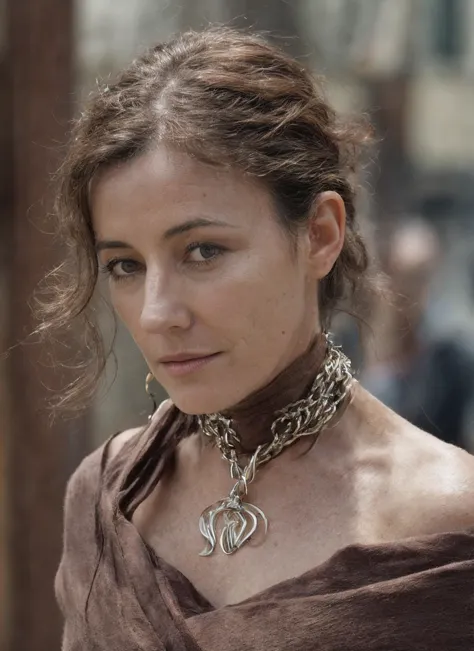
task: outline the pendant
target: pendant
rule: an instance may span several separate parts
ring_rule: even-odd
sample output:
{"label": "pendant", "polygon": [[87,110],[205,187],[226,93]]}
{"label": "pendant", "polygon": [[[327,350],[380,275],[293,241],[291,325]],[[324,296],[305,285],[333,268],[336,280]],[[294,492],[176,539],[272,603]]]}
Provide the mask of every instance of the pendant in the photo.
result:
{"label": "pendant", "polygon": [[266,535],[268,528],[268,521],[262,510],[252,504],[245,502],[237,495],[233,495],[217,502],[203,511],[199,521],[199,530],[207,542],[206,548],[201,552],[199,556],[209,556],[214,552],[217,542],[217,533],[216,526],[220,523],[222,528],[219,540],[222,551],[228,555],[233,554],[248,541],[258,528],[259,518],[263,521]]}

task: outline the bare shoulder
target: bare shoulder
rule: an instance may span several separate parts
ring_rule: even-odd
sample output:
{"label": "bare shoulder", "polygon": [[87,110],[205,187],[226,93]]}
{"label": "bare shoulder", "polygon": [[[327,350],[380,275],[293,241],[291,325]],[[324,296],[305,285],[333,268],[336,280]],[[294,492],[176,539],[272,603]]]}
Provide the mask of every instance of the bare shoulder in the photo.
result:
{"label": "bare shoulder", "polygon": [[98,483],[104,462],[109,462],[112,458],[116,457],[125,446],[129,442],[143,431],[143,427],[136,427],[119,433],[101,445],[86,456],[82,460],[69,479],[67,495],[77,492],[83,493],[85,488],[93,486]]}
{"label": "bare shoulder", "polygon": [[115,458],[122,450],[127,444],[138,436],[143,432],[144,428],[143,426],[129,429],[119,433],[110,441],[108,452],[108,460]]}
{"label": "bare shoulder", "polygon": [[474,527],[474,456],[459,448],[444,442],[397,417],[391,445],[392,457],[392,467],[391,490],[395,518],[406,535],[426,534],[461,530]]}
{"label": "bare shoulder", "polygon": [[[93,493],[95,487],[98,485],[103,466],[119,455],[123,450],[143,433],[146,428],[142,426],[129,429],[117,434],[85,457],[73,473],[68,482],[66,497],[67,502],[73,500],[76,495],[83,496],[86,494]],[[159,407],[153,416],[153,421],[160,420],[171,404],[170,400],[166,400]]]}

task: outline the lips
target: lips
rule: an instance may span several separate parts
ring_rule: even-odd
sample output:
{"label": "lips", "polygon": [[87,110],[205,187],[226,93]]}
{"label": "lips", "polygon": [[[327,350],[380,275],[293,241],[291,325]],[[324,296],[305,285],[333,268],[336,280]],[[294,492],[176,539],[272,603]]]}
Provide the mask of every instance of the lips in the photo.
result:
{"label": "lips", "polygon": [[165,356],[159,360],[163,368],[170,374],[176,376],[184,375],[195,372],[215,360],[222,353],[207,354],[207,355],[187,353],[181,353],[175,355]]}
{"label": "lips", "polygon": [[161,363],[177,363],[191,361],[211,357],[214,353],[190,353],[184,352],[172,355],[164,356],[158,360]]}

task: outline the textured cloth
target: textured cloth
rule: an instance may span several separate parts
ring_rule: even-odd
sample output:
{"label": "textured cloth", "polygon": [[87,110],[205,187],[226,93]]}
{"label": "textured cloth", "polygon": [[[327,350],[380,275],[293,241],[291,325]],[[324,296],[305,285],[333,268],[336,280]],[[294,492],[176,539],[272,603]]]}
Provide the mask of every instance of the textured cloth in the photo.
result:
{"label": "textured cloth", "polygon": [[[375,545],[352,544],[343,548],[325,562],[299,576],[279,583],[240,603],[219,608],[213,607],[180,571],[164,561],[146,544],[130,519],[136,507],[151,491],[164,473],[172,470],[177,441],[192,430],[193,420],[172,408],[161,421],[152,420],[149,426],[132,438],[114,458],[109,458],[110,442],[84,460],[69,481],[65,504],[64,552],[56,579],[56,595],[65,619],[62,651],[251,651],[310,651],[447,651],[474,650],[474,531],[434,535]],[[291,370],[298,372],[300,392],[309,382],[298,362]],[[256,405],[267,392],[268,388],[254,395]],[[272,389],[281,391],[278,377]],[[317,364],[317,354],[310,363]]]}

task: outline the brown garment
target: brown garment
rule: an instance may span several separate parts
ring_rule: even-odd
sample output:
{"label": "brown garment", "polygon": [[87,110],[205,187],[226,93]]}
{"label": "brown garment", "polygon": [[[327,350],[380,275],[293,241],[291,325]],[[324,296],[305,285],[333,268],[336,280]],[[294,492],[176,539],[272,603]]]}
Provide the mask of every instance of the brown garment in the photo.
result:
{"label": "brown garment", "polygon": [[[240,603],[215,609],[181,572],[161,559],[144,541],[131,521],[134,509],[148,495],[165,471],[171,467],[177,441],[191,430],[192,420],[171,409],[162,422],[155,422],[127,443],[115,458],[108,460],[109,443],[86,459],[71,478],[66,496],[64,551],[56,582],[57,597],[65,618],[63,651],[251,651],[310,651],[436,651],[474,650],[474,531],[441,534],[376,545],[353,544],[342,549],[325,562],[299,576],[280,583]],[[300,393],[308,380],[299,361],[283,374],[300,385]],[[258,403],[265,394],[269,399],[268,387],[251,398]],[[305,366],[316,364],[318,356],[313,350]],[[278,377],[272,388],[282,390]]]}

